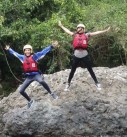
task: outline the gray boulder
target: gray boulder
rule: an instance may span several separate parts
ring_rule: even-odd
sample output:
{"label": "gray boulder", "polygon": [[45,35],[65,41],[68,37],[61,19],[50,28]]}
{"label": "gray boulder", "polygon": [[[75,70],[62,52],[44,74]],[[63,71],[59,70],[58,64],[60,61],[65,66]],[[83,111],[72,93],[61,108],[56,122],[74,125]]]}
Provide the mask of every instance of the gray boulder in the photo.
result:
{"label": "gray boulder", "polygon": [[87,70],[86,69],[78,68],[73,79],[71,84],[70,91],[65,92],[64,89],[70,70],[61,71],[50,75],[44,75],[46,81],[54,92],[58,93],[59,99],[55,100],[45,91],[43,87],[36,82],[34,82],[28,87],[26,91],[35,101],[34,105],[28,110],[26,106],[27,102],[19,93],[17,88],[16,92],[12,93],[7,97],[3,98],[0,103],[0,130],[1,134],[5,134],[11,137],[99,137],[97,136],[104,137],[120,137],[127,136],[127,70],[126,66],[121,66],[114,68],[109,68],[103,67],[93,68],[95,73],[99,80],[102,85],[102,90],[98,90],[95,85]]}

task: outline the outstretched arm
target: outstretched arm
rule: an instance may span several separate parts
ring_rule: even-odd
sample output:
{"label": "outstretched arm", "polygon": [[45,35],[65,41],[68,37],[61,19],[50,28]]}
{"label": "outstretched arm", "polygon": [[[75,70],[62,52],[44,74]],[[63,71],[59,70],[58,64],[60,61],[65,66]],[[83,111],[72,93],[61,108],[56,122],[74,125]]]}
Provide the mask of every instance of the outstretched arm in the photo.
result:
{"label": "outstretched arm", "polygon": [[72,36],[73,34],[74,36],[74,33],[70,31],[70,30],[63,26],[63,25],[60,20],[58,23],[58,27],[59,26],[68,34]]}
{"label": "outstretched arm", "polygon": [[52,48],[55,48],[59,46],[58,43],[58,41],[52,41],[52,44],[47,47],[40,52],[35,53],[33,56],[34,60],[37,61],[44,57],[46,54],[52,50]]}
{"label": "outstretched arm", "polygon": [[93,36],[107,32],[110,30],[110,27],[107,27],[109,28],[101,31],[98,31],[89,33],[89,36]]}
{"label": "outstretched arm", "polygon": [[6,45],[5,49],[8,51],[10,51],[8,52],[16,57],[23,63],[24,57],[25,56],[16,52],[12,49],[11,50],[10,45]]}

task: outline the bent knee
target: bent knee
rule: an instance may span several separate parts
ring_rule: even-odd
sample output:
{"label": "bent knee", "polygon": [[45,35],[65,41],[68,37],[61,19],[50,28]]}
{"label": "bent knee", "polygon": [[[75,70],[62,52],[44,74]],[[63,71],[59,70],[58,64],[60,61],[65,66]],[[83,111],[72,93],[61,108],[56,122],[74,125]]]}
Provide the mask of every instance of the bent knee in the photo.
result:
{"label": "bent knee", "polygon": [[22,94],[26,91],[23,89],[19,89],[19,93]]}
{"label": "bent knee", "polygon": [[38,82],[41,84],[43,84],[46,83],[42,80]]}

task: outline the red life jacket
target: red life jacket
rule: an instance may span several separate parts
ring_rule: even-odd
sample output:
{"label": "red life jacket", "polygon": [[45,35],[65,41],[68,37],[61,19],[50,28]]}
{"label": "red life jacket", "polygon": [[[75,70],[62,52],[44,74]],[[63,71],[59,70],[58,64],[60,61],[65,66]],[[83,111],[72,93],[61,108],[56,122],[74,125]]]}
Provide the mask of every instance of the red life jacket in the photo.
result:
{"label": "red life jacket", "polygon": [[34,60],[33,60],[32,56],[28,56],[30,57],[26,57],[23,63],[23,69],[25,73],[30,72],[38,72],[39,71],[37,67],[37,62]]}
{"label": "red life jacket", "polygon": [[86,34],[82,33],[83,34],[76,33],[74,36],[73,41],[73,45],[74,49],[86,49],[88,46],[88,36]]}

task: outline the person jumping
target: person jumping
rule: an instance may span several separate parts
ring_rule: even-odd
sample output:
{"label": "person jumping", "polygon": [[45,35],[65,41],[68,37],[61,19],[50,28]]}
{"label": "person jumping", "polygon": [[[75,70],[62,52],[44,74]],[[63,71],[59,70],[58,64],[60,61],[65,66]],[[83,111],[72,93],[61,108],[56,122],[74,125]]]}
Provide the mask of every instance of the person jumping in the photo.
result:
{"label": "person jumping", "polygon": [[33,100],[29,97],[25,91],[26,88],[34,81],[36,81],[40,83],[48,92],[54,99],[57,99],[58,97],[55,93],[51,92],[50,88],[49,87],[45,81],[43,79],[37,65],[37,62],[42,58],[50,51],[54,48],[57,47],[58,43],[57,41],[53,41],[52,44],[53,45],[50,45],[42,50],[41,52],[33,53],[33,49],[31,45],[28,44],[23,47],[23,49],[24,55],[20,54],[16,52],[12,49],[11,49],[9,45],[6,45],[5,49],[9,51],[9,53],[13,55],[19,59],[22,63],[24,73],[26,77],[25,81],[23,83],[19,89],[20,94],[26,99],[27,99],[28,103],[27,106],[29,109],[34,102],[34,100]]}
{"label": "person jumping", "polygon": [[107,32],[110,30],[110,27],[104,30],[100,31],[85,33],[85,25],[83,24],[78,24],[77,27],[76,32],[73,32],[68,29],[65,27],[63,25],[60,20],[58,23],[58,27],[59,26],[68,34],[72,36],[73,36],[73,46],[74,50],[73,61],[71,71],[69,75],[68,82],[65,88],[65,91],[68,91],[70,86],[70,84],[76,70],[76,69],[81,61],[86,65],[86,66],[98,89],[101,89],[101,85],[98,81],[96,77],[94,72],[93,71],[92,66],[91,64],[89,55],[87,50],[89,38],[92,36],[93,36]]}

